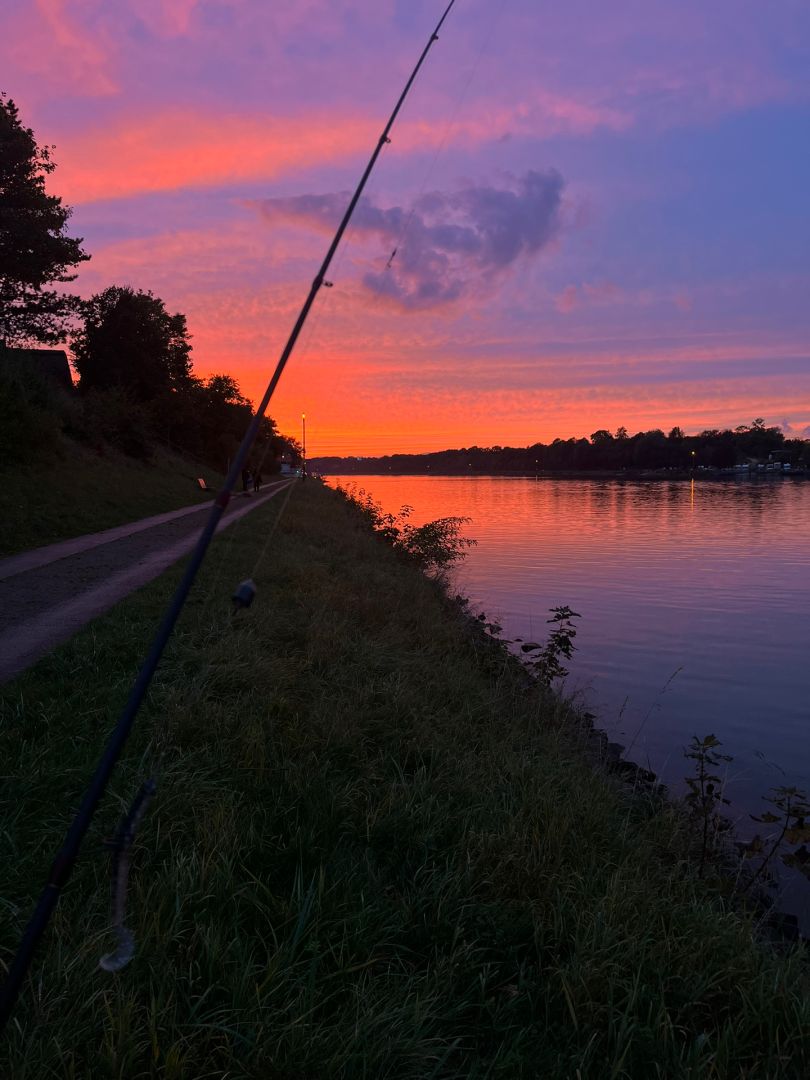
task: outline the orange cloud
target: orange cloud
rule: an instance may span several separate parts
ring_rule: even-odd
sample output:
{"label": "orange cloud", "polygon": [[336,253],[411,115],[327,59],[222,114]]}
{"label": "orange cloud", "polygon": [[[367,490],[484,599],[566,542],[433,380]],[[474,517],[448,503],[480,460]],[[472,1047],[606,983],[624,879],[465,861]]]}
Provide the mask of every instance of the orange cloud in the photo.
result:
{"label": "orange cloud", "polygon": [[625,387],[593,387],[520,390],[496,389],[484,394],[479,388],[438,390],[388,389],[369,380],[362,364],[355,370],[350,361],[300,356],[285,375],[271,409],[283,430],[296,432],[301,410],[307,413],[309,447],[312,456],[412,452],[473,445],[528,445],[537,441],[549,442],[556,437],[586,437],[594,430],[625,425],[632,431],[679,425],[690,431],[719,426],[733,426],[747,419],[757,405],[770,422],[779,422],[794,390],[790,378],[776,380],[764,395],[761,380],[745,381],[731,392],[727,380],[702,381],[699,387],[666,386],[649,388],[641,382]]}
{"label": "orange cloud", "polygon": [[60,148],[59,186],[68,202],[79,203],[142,194],[276,177],[286,171],[344,157],[370,145],[374,129],[371,120],[333,117],[265,118],[201,114],[177,108],[157,115],[125,120],[78,136]]}
{"label": "orange cloud", "polygon": [[[472,310],[456,317],[392,318],[384,306],[370,300],[344,263],[333,289],[323,291],[269,410],[283,430],[296,433],[303,410],[311,421],[311,454],[372,454],[490,443],[521,445],[626,425],[633,430],[680,425],[688,430],[735,425],[762,414],[772,424],[789,415],[800,428],[809,421],[806,377],[801,375],[806,343],[753,329],[683,332],[681,316],[667,329],[657,319],[639,326],[634,316],[610,338],[582,320],[557,320],[557,328],[539,343],[536,321],[514,321],[507,331]],[[186,229],[109,244],[82,270],[78,283],[85,294],[115,281],[155,290],[171,309],[186,312],[193,337],[195,370],[201,375],[225,371],[237,376],[246,394],[259,400],[322,254],[323,238],[294,236],[283,229],[259,230],[247,215],[201,231]],[[610,301],[616,286],[604,283],[577,287],[577,295]],[[790,361],[791,375],[768,367],[768,357]],[[621,303],[640,304],[632,294],[621,294]],[[554,318],[553,297],[548,297],[549,318]],[[671,305],[672,292],[660,294]]]}

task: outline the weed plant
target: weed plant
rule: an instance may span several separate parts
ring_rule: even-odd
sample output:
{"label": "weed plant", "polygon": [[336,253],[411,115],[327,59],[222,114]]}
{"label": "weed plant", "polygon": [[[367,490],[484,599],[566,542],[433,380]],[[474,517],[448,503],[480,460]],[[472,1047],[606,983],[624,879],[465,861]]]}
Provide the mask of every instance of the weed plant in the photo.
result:
{"label": "weed plant", "polygon": [[720,811],[723,806],[729,805],[730,800],[723,795],[723,778],[713,770],[732,760],[730,756],[719,752],[720,741],[711,733],[701,739],[694,735],[683,756],[695,762],[695,774],[686,778],[688,792],[685,801],[700,840],[699,876],[703,876],[707,860],[716,848],[718,838],[724,830],[725,821]]}
{"label": "weed plant", "polygon": [[[273,500],[217,541],[40,952],[0,1053],[0,1075],[18,1080],[147,1078],[307,1080],[521,1078],[798,1078],[810,1075],[810,990],[802,948],[777,956],[757,944],[750,929],[689,866],[682,817],[654,795],[636,794],[587,762],[566,708],[451,602],[441,584],[408,565],[339,495],[312,482],[298,486],[262,560],[255,566],[280,507]],[[1,719],[0,963],[7,964],[55,851],[128,688],[176,570],[138,593],[3,691]],[[158,768],[158,790],[133,847],[127,918],[138,942],[134,961],[116,976],[99,970],[98,958],[112,948],[107,857],[102,846],[145,777]],[[234,614],[228,599],[234,585],[249,575],[259,588],[251,609]]]}
{"label": "weed plant", "polygon": [[338,484],[335,489],[363,518],[379,536],[390,544],[397,554],[429,573],[439,575],[467,556],[467,550],[476,544],[475,540],[461,535],[461,528],[472,519],[459,516],[450,516],[429,521],[420,526],[413,525],[408,520],[414,508],[404,503],[396,514],[384,511],[381,504],[363,489],[351,484],[345,487]]}
{"label": "weed plant", "polygon": [[570,661],[576,648],[573,642],[577,632],[573,619],[582,617],[566,605],[551,608],[552,618],[546,621],[553,627],[545,644],[530,642],[521,644],[521,651],[527,655],[528,663],[537,679],[547,688],[551,687],[556,680],[562,680],[569,674],[569,670],[563,665],[562,660]]}

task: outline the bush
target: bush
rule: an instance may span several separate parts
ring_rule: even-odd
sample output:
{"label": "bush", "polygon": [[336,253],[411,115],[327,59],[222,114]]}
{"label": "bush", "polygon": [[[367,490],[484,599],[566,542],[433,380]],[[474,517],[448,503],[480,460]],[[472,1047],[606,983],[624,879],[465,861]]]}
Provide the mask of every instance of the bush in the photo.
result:
{"label": "bush", "polygon": [[145,408],[130,398],[122,389],[92,391],[82,395],[66,426],[67,433],[102,452],[106,444],[132,457],[145,461],[152,457],[152,449],[149,416]]}
{"label": "bush", "polygon": [[460,536],[461,527],[472,519],[465,517],[448,517],[436,519],[419,526],[413,526],[408,521],[413,508],[407,505],[401,506],[397,514],[386,513],[369,493],[351,484],[347,489],[337,484],[337,490],[373,528],[380,537],[391,545],[401,556],[428,571],[441,571],[466,557],[466,549],[475,545],[478,541]]}
{"label": "bush", "polygon": [[61,426],[56,415],[37,403],[38,390],[29,394],[18,380],[2,376],[0,380],[0,460],[8,464],[20,463],[51,450],[57,442]]}

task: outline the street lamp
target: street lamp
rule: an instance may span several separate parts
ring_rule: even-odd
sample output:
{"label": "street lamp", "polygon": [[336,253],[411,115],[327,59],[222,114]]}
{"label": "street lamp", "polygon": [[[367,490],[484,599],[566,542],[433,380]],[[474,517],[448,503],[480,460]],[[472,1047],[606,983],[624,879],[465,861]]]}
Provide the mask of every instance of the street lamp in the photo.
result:
{"label": "street lamp", "polygon": [[302,479],[306,479],[306,420],[305,413],[302,412],[301,416],[302,424],[302,453],[301,457],[302,461]]}

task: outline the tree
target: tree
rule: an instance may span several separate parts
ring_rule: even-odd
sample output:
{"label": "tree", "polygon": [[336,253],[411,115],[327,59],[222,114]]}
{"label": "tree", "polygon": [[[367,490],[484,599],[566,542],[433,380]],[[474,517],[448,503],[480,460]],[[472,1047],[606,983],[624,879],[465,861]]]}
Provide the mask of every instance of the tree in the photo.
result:
{"label": "tree", "polygon": [[52,147],[39,147],[32,130],[21,125],[17,107],[12,99],[0,93],[0,345],[22,344],[33,341],[55,344],[65,339],[68,322],[75,312],[78,297],[46,287],[54,283],[65,284],[76,278],[67,271],[90,258],[81,248],[82,239],[66,236],[65,229],[72,211],[60,198],[45,192],[45,177],[56,169],[50,155]]}
{"label": "tree", "polygon": [[212,401],[218,401],[225,405],[247,406],[251,410],[251,402],[243,395],[236,379],[228,374],[213,374],[204,383],[205,390]]}
{"label": "tree", "polygon": [[178,313],[170,316],[163,301],[150,292],[136,291],[129,287],[111,286],[83,304],[84,326],[73,338],[75,365],[81,377],[80,390],[123,388],[139,401],[150,401],[166,391],[183,389],[189,386],[191,374],[190,346],[185,316]]}
{"label": "tree", "polygon": [[655,429],[635,435],[633,441],[633,465],[640,468],[658,469],[666,467],[668,460],[668,449],[666,437],[661,429]]}

